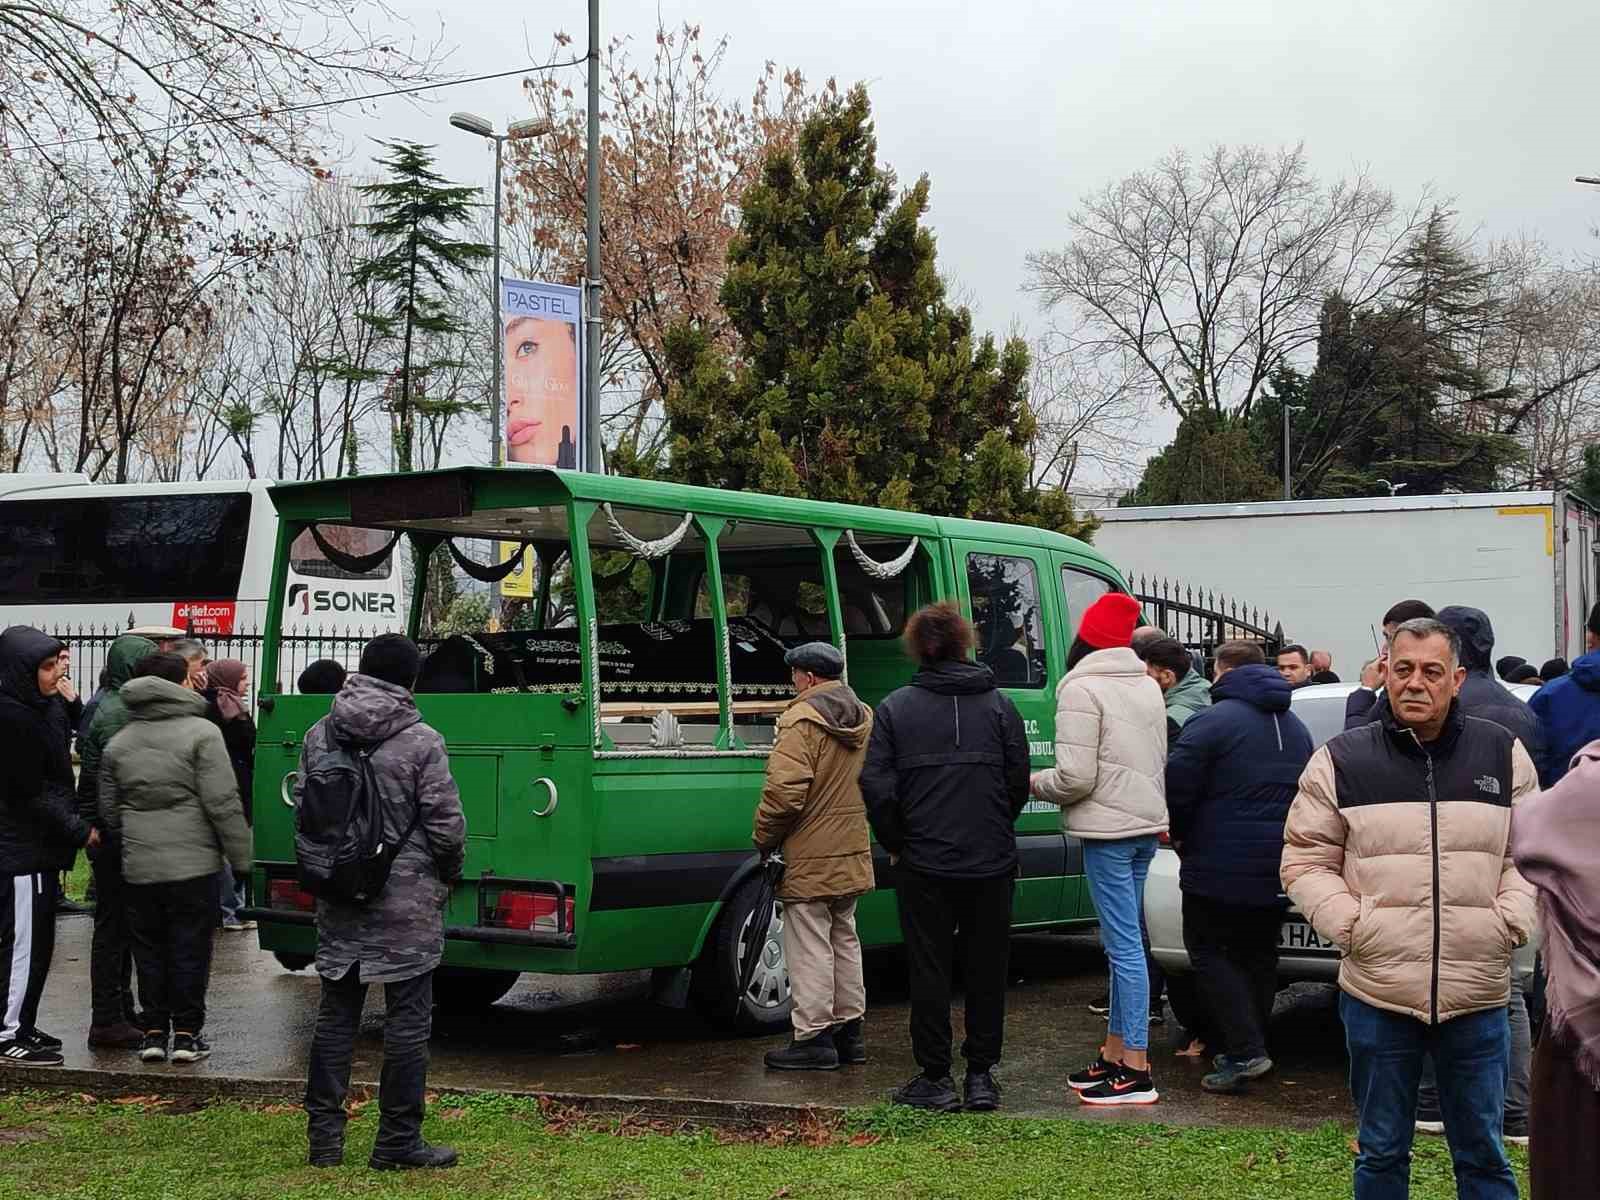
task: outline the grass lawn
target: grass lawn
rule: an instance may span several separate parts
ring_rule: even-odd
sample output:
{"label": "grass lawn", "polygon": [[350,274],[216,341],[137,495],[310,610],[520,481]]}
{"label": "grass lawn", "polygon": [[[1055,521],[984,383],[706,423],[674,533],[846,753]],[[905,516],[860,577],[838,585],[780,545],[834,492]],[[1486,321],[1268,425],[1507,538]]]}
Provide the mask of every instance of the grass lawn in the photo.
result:
{"label": "grass lawn", "polygon": [[[671,1129],[662,1123],[592,1118],[503,1096],[442,1097],[430,1107],[426,1136],[460,1149],[464,1165],[447,1172],[378,1174],[364,1168],[377,1123],[376,1105],[363,1105],[351,1124],[346,1167],[328,1172],[305,1167],[304,1115],[289,1106],[208,1105],[135,1096],[106,1101],[78,1095],[0,1095],[0,1197],[80,1197],[299,1200],[317,1197],[550,1197],[554,1198],[721,1197],[755,1200],[1041,1197],[1138,1200],[1344,1198],[1351,1194],[1350,1132],[1332,1124],[1317,1131],[1186,1129],[981,1116],[933,1117],[883,1107],[860,1111],[837,1124],[810,1123],[749,1133]],[[1446,1199],[1455,1195],[1443,1139],[1418,1139],[1411,1197]],[[1527,1156],[1511,1151],[1524,1188]]]}
{"label": "grass lawn", "polygon": [[66,896],[75,901],[82,902],[91,876],[91,868],[86,854],[81,851],[75,857],[72,869],[64,875],[63,880]]}

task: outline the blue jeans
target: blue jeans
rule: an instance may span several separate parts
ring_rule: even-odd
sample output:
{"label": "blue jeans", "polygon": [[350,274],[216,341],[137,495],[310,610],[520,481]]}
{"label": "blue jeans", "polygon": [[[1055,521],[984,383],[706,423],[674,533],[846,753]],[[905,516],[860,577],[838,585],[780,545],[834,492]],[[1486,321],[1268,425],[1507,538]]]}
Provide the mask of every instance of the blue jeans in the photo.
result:
{"label": "blue jeans", "polygon": [[1509,1030],[1504,1008],[1495,1008],[1431,1026],[1411,1017],[1379,1009],[1340,992],[1340,1009],[1349,1049],[1351,1090],[1359,1113],[1358,1147],[1354,1186],[1354,1200],[1406,1200],[1409,1193],[1410,1162],[1418,1088],[1425,1055],[1431,1053],[1436,1067],[1443,1119],[1454,1167],[1459,1200],[1518,1200],[1517,1186],[1501,1140],[1501,1124],[1510,1057]]}
{"label": "blue jeans", "polygon": [[1083,841],[1084,867],[1092,899],[1099,917],[1102,941],[1110,964],[1110,995],[1109,1034],[1121,1037],[1127,1050],[1147,1050],[1150,1006],[1150,985],[1141,930],[1145,881],[1158,844],[1154,835],[1123,839]]}
{"label": "blue jeans", "polygon": [[218,895],[221,918],[224,922],[238,920],[238,912],[244,905],[243,886],[235,884],[232,869],[225,864],[216,877],[216,887]]}

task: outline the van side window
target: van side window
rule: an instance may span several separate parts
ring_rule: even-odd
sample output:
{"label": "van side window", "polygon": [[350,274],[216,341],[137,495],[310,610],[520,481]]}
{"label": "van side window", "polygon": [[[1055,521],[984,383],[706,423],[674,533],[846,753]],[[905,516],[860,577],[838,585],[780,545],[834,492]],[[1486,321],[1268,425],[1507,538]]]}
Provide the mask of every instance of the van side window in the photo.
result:
{"label": "van side window", "polygon": [[[830,640],[828,604],[819,555],[815,547],[803,543],[794,547],[748,550],[731,545],[722,552],[722,577],[727,617],[746,617],[789,646],[813,640]],[[695,616],[711,616],[709,582],[702,576],[696,595]]]}
{"label": "van side window", "polygon": [[1067,641],[1070,642],[1086,609],[1098,598],[1116,589],[1105,579],[1069,565],[1063,565],[1061,572],[1063,601],[1067,624]]}
{"label": "van side window", "polygon": [[1029,558],[973,553],[968,555],[967,572],[973,619],[978,638],[977,659],[991,668],[1000,687],[1043,688],[1046,682],[1045,654],[1036,564]]}
{"label": "van side window", "polygon": [[[867,574],[848,547],[841,542],[835,549],[834,560],[840,593],[841,613],[847,637],[897,637],[903,632],[907,611],[907,593],[921,574],[916,563],[891,579],[877,579]],[[876,552],[879,557],[888,557],[902,549],[905,542],[901,539],[878,551],[875,545],[869,553]]]}

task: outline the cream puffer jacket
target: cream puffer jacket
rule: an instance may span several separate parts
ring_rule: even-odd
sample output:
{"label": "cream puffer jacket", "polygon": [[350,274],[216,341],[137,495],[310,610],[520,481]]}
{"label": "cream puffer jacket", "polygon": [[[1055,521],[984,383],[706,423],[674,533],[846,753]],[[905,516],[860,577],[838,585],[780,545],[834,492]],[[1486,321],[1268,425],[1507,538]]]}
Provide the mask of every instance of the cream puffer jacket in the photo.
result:
{"label": "cream puffer jacket", "polygon": [[1116,648],[1093,651],[1082,659],[1058,686],[1054,767],[1036,777],[1034,795],[1063,809],[1063,830],[1081,839],[1108,840],[1163,833],[1169,828],[1165,797],[1165,766],[1167,750],[1167,718],[1162,692],[1132,649]]}
{"label": "cream puffer jacket", "polygon": [[1280,876],[1288,894],[1315,929],[1344,952],[1338,977],[1342,990],[1371,1005],[1433,1023],[1507,1004],[1513,951],[1534,934],[1534,894],[1513,866],[1509,845],[1513,805],[1538,790],[1535,767],[1523,745],[1497,723],[1462,715],[1457,705],[1438,740],[1424,744],[1392,717],[1336,736],[1313,756],[1303,774],[1286,825]]}

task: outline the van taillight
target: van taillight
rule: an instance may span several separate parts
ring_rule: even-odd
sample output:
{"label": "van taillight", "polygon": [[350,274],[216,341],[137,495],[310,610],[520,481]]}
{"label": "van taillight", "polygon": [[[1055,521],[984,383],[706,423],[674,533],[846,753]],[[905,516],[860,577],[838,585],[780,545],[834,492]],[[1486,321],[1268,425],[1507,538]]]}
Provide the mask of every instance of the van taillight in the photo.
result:
{"label": "van taillight", "polygon": [[268,908],[305,912],[314,912],[316,907],[315,897],[301,889],[295,879],[270,879],[268,883]]}
{"label": "van taillight", "polygon": [[571,932],[574,927],[574,897],[570,892],[564,895],[528,889],[503,888],[486,909],[484,924],[496,928],[523,931]]}

